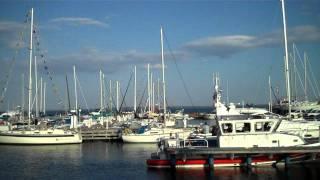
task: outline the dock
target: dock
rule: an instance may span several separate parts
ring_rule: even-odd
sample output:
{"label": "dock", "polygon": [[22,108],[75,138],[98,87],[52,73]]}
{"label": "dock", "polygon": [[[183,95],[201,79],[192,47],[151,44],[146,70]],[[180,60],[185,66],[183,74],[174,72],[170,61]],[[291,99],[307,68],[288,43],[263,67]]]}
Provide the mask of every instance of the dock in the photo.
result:
{"label": "dock", "polygon": [[277,154],[282,153],[280,154],[299,153],[320,153],[320,147],[312,146],[296,146],[294,147],[264,147],[242,148],[220,148],[210,147],[200,148],[196,147],[196,148],[191,147],[177,148],[167,148],[167,152],[170,154],[175,155],[183,154],[190,155],[211,155],[232,154]]}
{"label": "dock", "polygon": [[103,140],[114,141],[122,140],[121,139],[122,132],[121,129],[111,128],[109,129],[94,129],[82,130],[81,133],[83,141]]}
{"label": "dock", "polygon": [[253,159],[258,156],[262,156],[267,157],[269,161],[273,161],[272,166],[275,167],[279,164],[284,164],[285,168],[286,167],[291,164],[303,162],[308,162],[318,160],[319,162],[320,154],[320,146],[295,146],[293,147],[263,147],[241,148],[227,148],[205,147],[190,147],[172,148],[168,147],[166,150],[167,157],[170,157],[170,167],[175,169],[177,161],[181,160],[185,161],[193,157],[201,157],[206,159],[208,167],[213,168],[215,163],[215,160],[220,158],[220,160],[223,155],[225,161],[232,160],[237,157],[242,159],[239,165],[241,166],[243,165],[249,168],[253,165],[260,163]]}

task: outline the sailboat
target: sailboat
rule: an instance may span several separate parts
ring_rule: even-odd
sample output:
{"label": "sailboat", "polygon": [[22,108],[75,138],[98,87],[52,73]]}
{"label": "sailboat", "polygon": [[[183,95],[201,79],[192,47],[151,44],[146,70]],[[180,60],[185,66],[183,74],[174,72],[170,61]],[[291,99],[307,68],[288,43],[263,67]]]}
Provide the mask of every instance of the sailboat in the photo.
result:
{"label": "sailboat", "polygon": [[163,115],[164,123],[164,127],[160,128],[150,128],[139,134],[133,133],[126,133],[122,135],[122,138],[123,142],[136,143],[154,143],[158,142],[162,138],[168,138],[173,136],[178,137],[185,139],[191,134],[191,130],[181,129],[172,128],[168,128],[168,126],[172,126],[173,124],[173,120],[167,117],[166,100],[165,80],[164,71],[164,63],[163,42],[163,33],[162,26],[160,30],[161,38],[161,51],[162,69],[162,73],[163,103],[163,108],[164,110]]}
{"label": "sailboat", "polygon": [[32,54],[33,48],[32,50],[33,18],[33,7],[31,10],[30,42],[29,55],[29,95],[28,99],[29,103],[28,118],[29,118],[28,125],[28,129],[19,130],[15,130],[1,131],[0,134],[0,144],[13,144],[30,145],[34,145],[67,144],[75,144],[82,143],[82,138],[81,134],[75,131],[58,129],[54,129],[40,130],[30,128],[31,117],[32,85]]}

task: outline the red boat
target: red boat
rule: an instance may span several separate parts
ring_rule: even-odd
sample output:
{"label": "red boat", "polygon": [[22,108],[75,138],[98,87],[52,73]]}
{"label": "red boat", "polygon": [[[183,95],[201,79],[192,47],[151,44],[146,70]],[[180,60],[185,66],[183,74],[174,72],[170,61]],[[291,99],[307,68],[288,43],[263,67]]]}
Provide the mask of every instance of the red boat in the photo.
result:
{"label": "red boat", "polygon": [[[263,148],[264,153],[259,153],[261,148],[246,148],[230,149],[239,153],[230,153],[227,148],[208,148],[208,141],[204,139],[193,139],[187,141],[192,143],[185,147],[185,141],[178,141],[175,139],[166,139],[159,142],[160,151],[156,153],[152,153],[151,158],[146,161],[148,168],[198,168],[221,167],[257,166],[276,165],[290,163],[300,163],[318,160],[320,156],[319,155],[320,149],[317,147],[293,147],[271,148]],[[193,153],[198,151],[207,152],[205,153]],[[216,152],[212,154],[208,153],[211,150]],[[176,147],[172,144],[178,145]],[[251,152],[253,153],[246,153]]]}

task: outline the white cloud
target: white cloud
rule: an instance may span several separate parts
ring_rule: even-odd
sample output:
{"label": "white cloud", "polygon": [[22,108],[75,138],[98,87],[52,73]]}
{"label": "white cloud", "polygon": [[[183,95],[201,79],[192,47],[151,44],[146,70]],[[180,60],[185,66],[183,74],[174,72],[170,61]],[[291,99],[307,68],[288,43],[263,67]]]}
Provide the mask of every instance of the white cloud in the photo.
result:
{"label": "white cloud", "polygon": [[69,25],[77,26],[86,25],[98,26],[99,27],[108,28],[109,26],[110,25],[106,23],[101,21],[90,18],[82,17],[58,17],[60,18],[55,18],[51,20],[50,21],[50,22],[57,23],[61,23]]}
{"label": "white cloud", "polygon": [[[182,49],[187,52],[191,52],[192,54],[197,55],[203,57],[210,56],[227,57],[239,52],[245,51],[249,49],[264,47],[268,47],[279,46],[283,41],[283,34],[281,30],[278,30],[273,32],[257,36],[247,35],[238,35],[222,36],[208,37],[192,41],[185,44]],[[320,42],[320,28],[315,26],[306,25],[304,26],[299,26],[292,28],[288,29],[288,36],[289,42],[302,43],[309,43]]]}
{"label": "white cloud", "polygon": [[70,71],[72,66],[76,64],[78,71],[85,72],[97,72],[100,68],[104,69],[106,73],[111,73],[122,70],[125,68],[136,65],[143,65],[148,63],[155,64],[160,61],[160,55],[151,53],[139,52],[135,50],[129,50],[125,52],[108,52],[100,50],[93,48],[87,48],[83,49],[79,52],[72,53],[67,55],[58,57],[50,58],[47,60],[49,68],[53,71],[57,73],[64,73]]}
{"label": "white cloud", "polygon": [[26,34],[21,35],[21,33],[25,27],[26,29],[27,24],[17,22],[13,21],[0,21],[0,46],[14,49],[19,48],[25,47],[26,44],[20,40],[19,39],[23,38],[20,36],[26,36]]}
{"label": "white cloud", "polygon": [[12,21],[0,21],[0,32],[7,32],[18,31],[22,29],[24,25],[21,23],[16,22]]}

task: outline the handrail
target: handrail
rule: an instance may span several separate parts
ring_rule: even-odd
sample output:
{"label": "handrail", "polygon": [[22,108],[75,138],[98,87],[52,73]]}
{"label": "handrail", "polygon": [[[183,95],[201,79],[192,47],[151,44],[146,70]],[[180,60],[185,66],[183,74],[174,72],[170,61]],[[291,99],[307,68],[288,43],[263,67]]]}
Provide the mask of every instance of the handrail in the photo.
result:
{"label": "handrail", "polygon": [[[194,148],[201,147],[209,147],[208,142],[206,139],[186,139],[188,140],[184,140],[183,147],[196,147]],[[201,143],[200,144],[199,146],[199,142],[203,142],[204,142],[203,146]]]}

